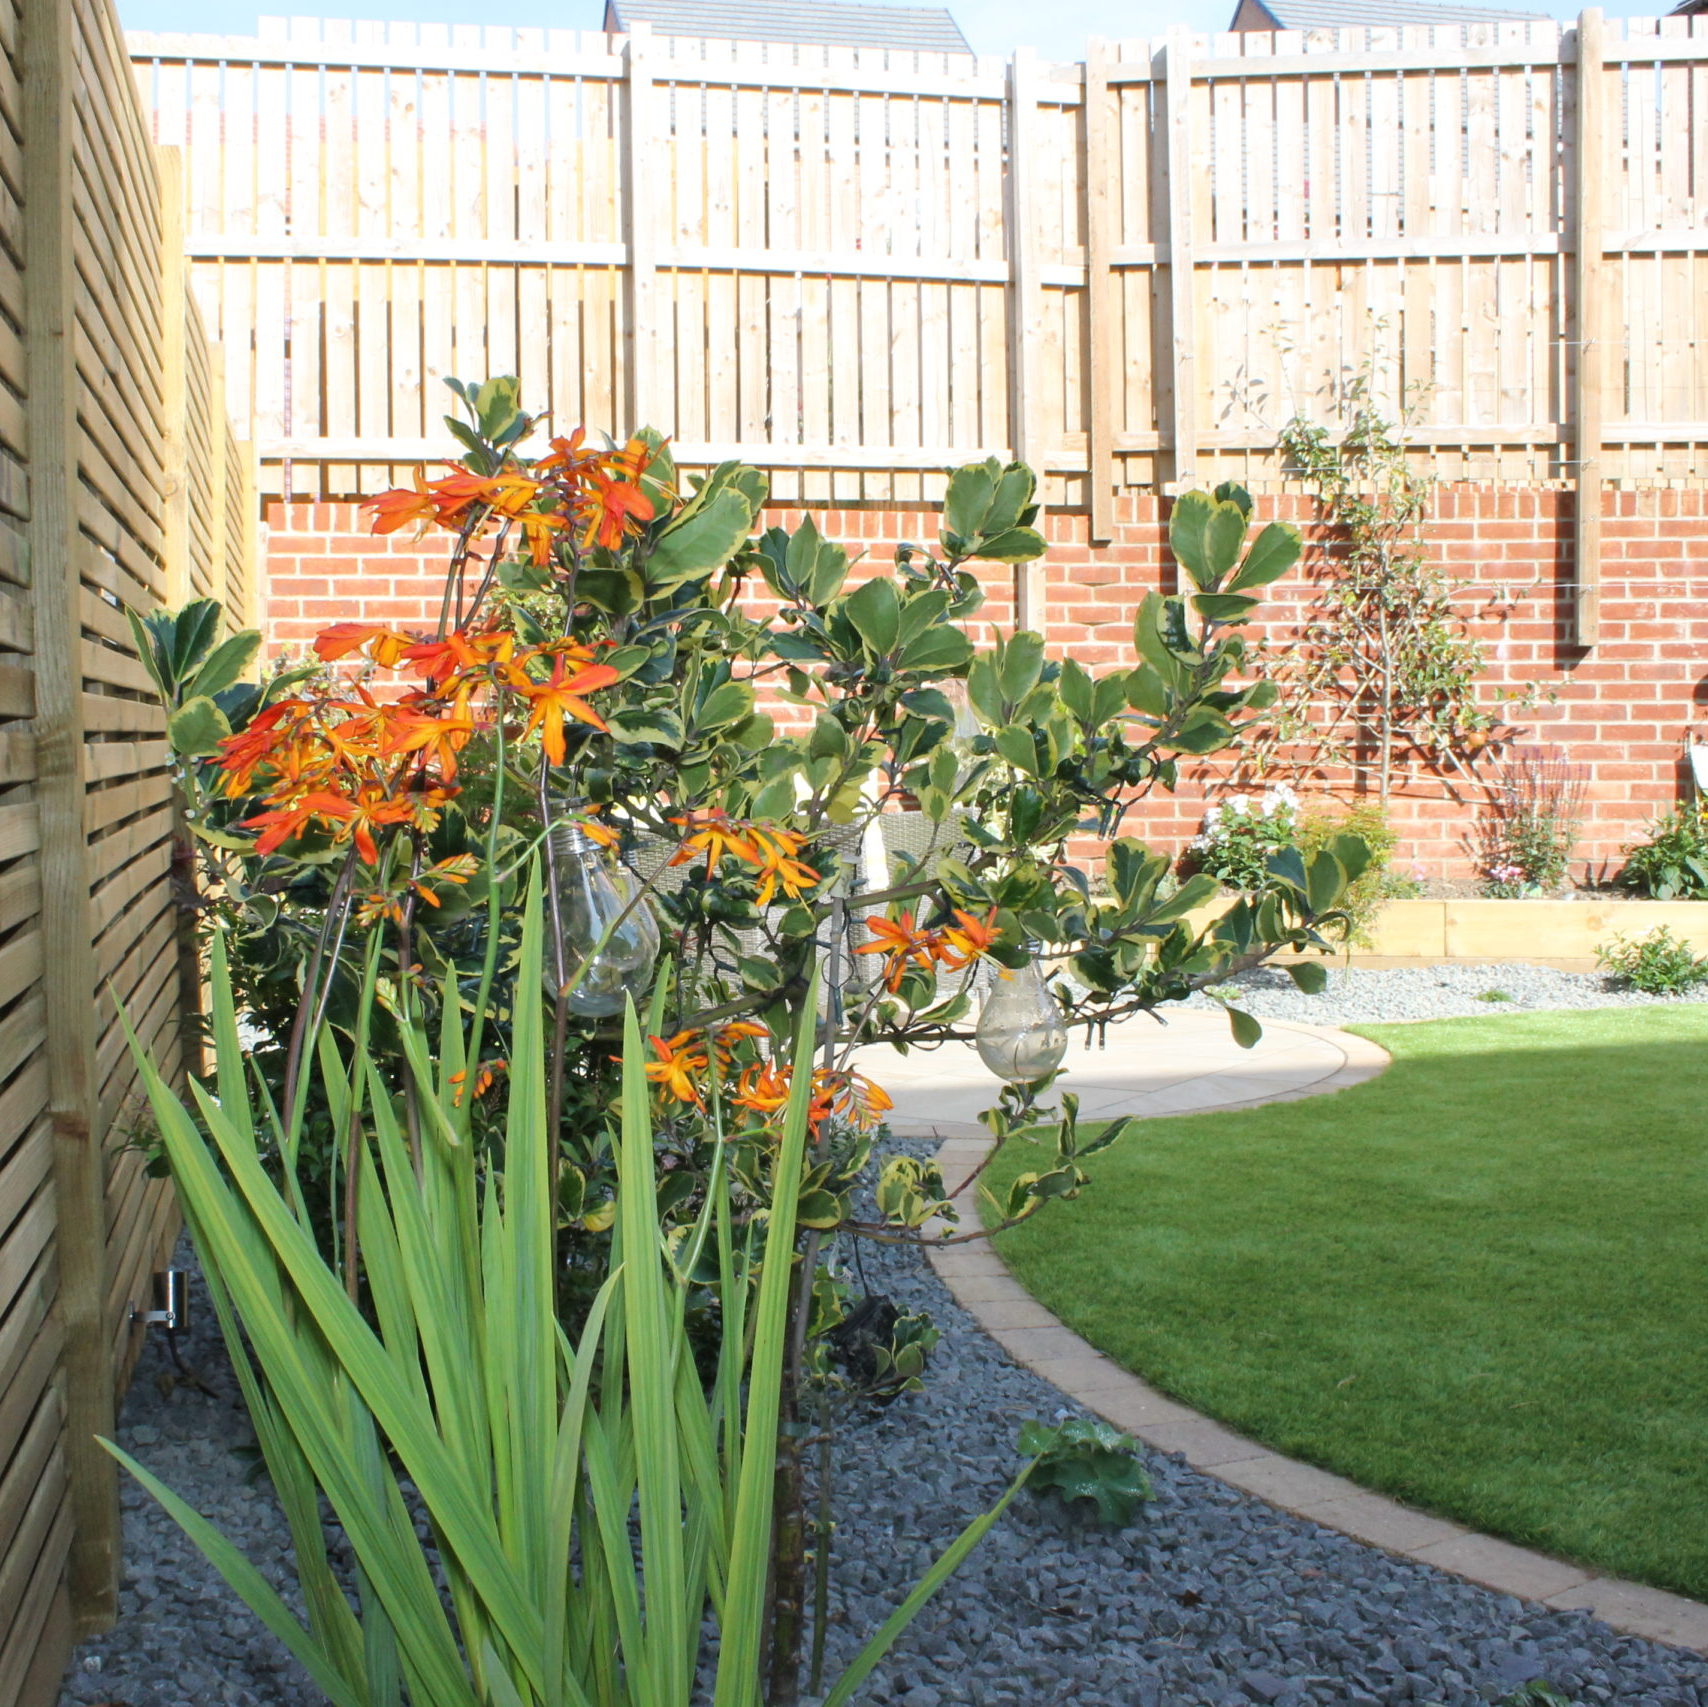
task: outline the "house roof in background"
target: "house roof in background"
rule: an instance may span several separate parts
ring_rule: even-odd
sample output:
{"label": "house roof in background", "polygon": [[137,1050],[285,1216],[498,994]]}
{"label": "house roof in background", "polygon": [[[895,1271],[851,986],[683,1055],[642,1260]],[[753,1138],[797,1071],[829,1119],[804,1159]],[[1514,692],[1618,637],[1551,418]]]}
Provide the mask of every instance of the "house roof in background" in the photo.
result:
{"label": "house roof in background", "polygon": [[811,4],[786,0],[607,0],[605,18],[606,31],[623,32],[634,22],[644,22],[661,35],[868,47],[965,54],[973,51],[947,8],[854,4],[838,0],[816,0]]}
{"label": "house roof in background", "polygon": [[1248,16],[1255,8],[1274,20],[1276,28],[1294,30],[1357,28],[1363,27],[1384,28],[1417,25],[1461,26],[1488,22],[1545,20],[1549,15],[1533,11],[1426,3],[1422,0],[1253,0],[1253,4],[1242,4],[1239,10]]}

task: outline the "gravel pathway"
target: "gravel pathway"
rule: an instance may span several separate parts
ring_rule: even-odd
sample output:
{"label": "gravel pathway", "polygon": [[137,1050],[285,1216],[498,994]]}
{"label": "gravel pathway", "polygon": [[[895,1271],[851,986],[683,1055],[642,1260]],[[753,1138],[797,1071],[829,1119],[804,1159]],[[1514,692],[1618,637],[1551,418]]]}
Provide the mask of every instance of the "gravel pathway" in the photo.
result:
{"label": "gravel pathway", "polygon": [[[1390,1556],[1271,1507],[1154,1452],[1146,1459],[1158,1496],[1129,1530],[1110,1533],[1045,1497],[1023,1495],[862,1692],[861,1701],[917,1707],[1369,1707],[1411,1702],[1471,1707],[1543,1679],[1567,1701],[1635,1707],[1708,1707],[1708,1659],[1616,1634],[1582,1614],[1543,1610]],[[927,1309],[943,1330],[924,1392],[848,1419],[837,1442],[837,1530],[830,1677],[973,1513],[992,1501],[1012,1472],[1021,1421],[1073,1414],[1057,1389],[1012,1364],[958,1307],[914,1252],[870,1246],[862,1254],[868,1284],[904,1308]],[[299,1706],[319,1696],[158,1509],[127,1482],[124,1496],[126,1561],[119,1626],[80,1649],[67,1675],[61,1707]],[[184,1351],[215,1394],[176,1383],[158,1336],[146,1351],[124,1411],[119,1438],[235,1538],[279,1583],[288,1580],[288,1533],[246,1450],[253,1444],[206,1303],[198,1296],[197,1326]],[[1247,1006],[1267,1017],[1362,1022],[1626,1001],[1596,976],[1508,966],[1335,974],[1323,998],[1301,997],[1282,974],[1248,979]],[[1476,999],[1492,988],[1515,999],[1498,1005]]]}
{"label": "gravel pathway", "polygon": [[[1492,1013],[1615,1006],[1642,1006],[1708,998],[1708,986],[1701,987],[1694,997],[1656,997],[1643,994],[1604,974],[1571,972],[1523,963],[1446,964],[1423,968],[1361,969],[1324,961],[1329,986],[1318,996],[1299,992],[1286,970],[1265,967],[1232,981],[1242,1005],[1258,1017],[1325,1025],[1376,1023],[1488,1015]],[[1210,1008],[1210,999],[1200,994],[1185,1005]]]}

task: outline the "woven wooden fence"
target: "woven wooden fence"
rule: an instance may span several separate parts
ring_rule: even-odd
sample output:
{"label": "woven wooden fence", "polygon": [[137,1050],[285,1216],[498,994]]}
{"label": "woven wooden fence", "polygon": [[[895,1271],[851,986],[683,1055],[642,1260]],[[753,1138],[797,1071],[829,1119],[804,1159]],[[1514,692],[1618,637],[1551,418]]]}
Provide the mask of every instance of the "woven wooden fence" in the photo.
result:
{"label": "woven wooden fence", "polygon": [[171,183],[150,140],[111,0],[0,0],[0,860],[0,1707],[53,1703],[73,1632],[111,1620],[117,1567],[117,1479],[93,1436],[110,1431],[116,1400],[141,1341],[130,1319],[176,1228],[168,1192],[145,1173],[132,1069],[117,1015],[121,1003],[147,1046],[174,1072],[185,1064],[178,920],[169,882],[172,824],[162,726],[122,611],[212,592],[241,617],[254,608],[252,479],[247,454],[226,425],[219,366],[186,291]]}

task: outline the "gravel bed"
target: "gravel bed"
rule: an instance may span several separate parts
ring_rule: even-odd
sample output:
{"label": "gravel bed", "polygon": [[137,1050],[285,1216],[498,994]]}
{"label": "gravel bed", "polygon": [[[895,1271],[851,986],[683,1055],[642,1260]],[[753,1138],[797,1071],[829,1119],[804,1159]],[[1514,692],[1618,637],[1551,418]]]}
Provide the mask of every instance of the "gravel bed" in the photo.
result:
{"label": "gravel bed", "polygon": [[[1258,1017],[1327,1025],[1374,1023],[1486,1015],[1503,1012],[1653,1005],[1703,997],[1650,997],[1603,973],[1566,971],[1524,963],[1446,964],[1422,968],[1364,969],[1323,961],[1329,984],[1320,995],[1308,995],[1297,989],[1286,970],[1267,966],[1233,980],[1227,988],[1238,993],[1238,1003]],[[1210,998],[1199,993],[1184,1006],[1213,1008]]]}
{"label": "gravel bed", "polygon": [[[1274,1509],[1162,1454],[1146,1456],[1157,1496],[1130,1529],[1110,1532],[1047,1496],[1024,1495],[928,1609],[861,1694],[864,1702],[920,1707],[1259,1707],[1492,1702],[1533,1680],[1545,1680],[1573,1702],[1640,1707],[1708,1707],[1708,1660],[1616,1634],[1583,1614],[1545,1610],[1389,1556]],[[949,1298],[916,1253],[875,1247],[862,1253],[868,1283],[903,1307],[929,1310],[944,1332],[924,1392],[855,1415],[842,1425],[836,1450],[838,1511],[829,1671],[832,1676],[968,1518],[995,1498],[1015,1466],[1014,1440],[1023,1419],[1073,1414],[1059,1391],[1012,1363]],[[124,1495],[126,1560],[119,1626],[81,1648],[67,1675],[61,1706],[184,1707],[192,1703],[298,1707],[320,1699],[304,1677],[151,1502],[129,1487]],[[277,1583],[288,1581],[286,1527],[246,1453],[252,1441],[208,1325],[185,1348],[218,1396],[163,1382],[171,1365],[151,1346],[126,1405],[120,1438],[235,1538]]]}
{"label": "gravel bed", "polygon": [[[1569,1701],[1635,1707],[1699,1707],[1708,1702],[1708,1659],[1616,1633],[1584,1614],[1541,1608],[1397,1558],[1269,1506],[1162,1453],[1145,1454],[1157,1496],[1128,1531],[1111,1532],[1050,1496],[1023,1495],[894,1651],[868,1700],[922,1707],[1114,1707],[1365,1707],[1418,1701],[1450,1707],[1495,1701],[1535,1680],[1547,1681]],[[971,1514],[998,1494],[1014,1464],[1014,1442],[1022,1420],[1080,1414],[1055,1387],[1012,1363],[954,1302],[914,1253],[885,1248],[863,1254],[869,1283],[904,1307],[928,1310],[943,1330],[925,1390],[860,1420],[839,1442],[834,1660],[849,1656]]]}
{"label": "gravel bed", "polygon": [[[304,1707],[325,1702],[307,1675],[234,1595],[158,1504],[122,1469],[123,1566],[117,1622],[112,1630],[80,1646],[68,1669],[61,1694],[62,1707],[204,1707]],[[186,1238],[175,1255],[176,1265],[191,1270],[190,1329],[178,1336],[183,1361],[208,1391],[187,1383],[169,1355],[164,1334],[149,1332],[124,1405],[117,1437],[121,1445],[214,1522],[296,1606],[289,1531],[264,1472],[219,1329]]]}
{"label": "gravel bed", "polygon": [[[865,1687],[861,1701],[916,1707],[1387,1707],[1388,1703],[1487,1704],[1543,1679],[1571,1702],[1640,1707],[1708,1707],[1708,1659],[1614,1633],[1585,1614],[1542,1609],[1404,1561],[1279,1511],[1165,1455],[1147,1454],[1157,1497],[1128,1531],[1111,1533],[1047,1496],[1023,1495]],[[996,1497],[1015,1467],[1014,1442],[1022,1420],[1074,1414],[1060,1392],[1011,1361],[951,1300],[916,1252],[872,1245],[862,1251],[865,1282],[903,1308],[928,1310],[943,1331],[924,1392],[857,1413],[841,1427],[836,1448],[838,1521],[829,1646],[831,1678],[967,1520]],[[117,1628],[80,1648],[67,1673],[61,1707],[307,1706],[319,1694],[148,1497],[124,1479],[125,1566]],[[185,1384],[152,1334],[125,1406],[119,1439],[221,1527],[281,1586],[289,1582],[289,1533],[252,1458],[253,1439],[200,1286],[184,1356],[213,1392]],[[1644,1002],[1598,976],[1503,965],[1381,971],[1335,969],[1324,996],[1303,997],[1282,972],[1246,978],[1241,1001],[1259,1016],[1330,1024]],[[1492,989],[1513,999],[1498,1004],[1476,999]]]}

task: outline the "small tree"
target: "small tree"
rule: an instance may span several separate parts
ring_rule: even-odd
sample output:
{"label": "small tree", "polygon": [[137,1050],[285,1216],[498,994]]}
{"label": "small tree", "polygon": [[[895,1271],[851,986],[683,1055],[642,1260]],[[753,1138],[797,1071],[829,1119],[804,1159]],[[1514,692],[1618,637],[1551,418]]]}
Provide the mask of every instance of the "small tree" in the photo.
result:
{"label": "small tree", "polygon": [[1251,747],[1259,767],[1282,764],[1297,770],[1343,765],[1353,772],[1356,792],[1374,792],[1385,808],[1400,770],[1416,759],[1437,772],[1459,769],[1486,745],[1499,719],[1476,698],[1487,656],[1454,602],[1464,584],[1453,580],[1427,550],[1421,529],[1435,482],[1415,469],[1408,454],[1404,418],[1390,419],[1374,398],[1373,365],[1366,365],[1347,386],[1342,432],[1295,415],[1280,432],[1280,448],[1293,473],[1312,491],[1338,542],[1322,554],[1320,587],[1295,639],[1265,656],[1280,695],[1269,727]]}

